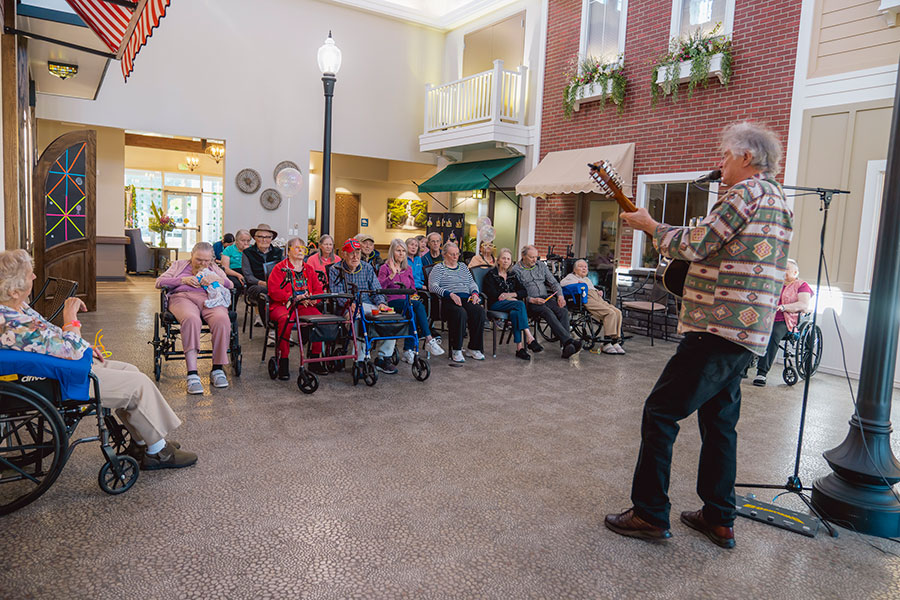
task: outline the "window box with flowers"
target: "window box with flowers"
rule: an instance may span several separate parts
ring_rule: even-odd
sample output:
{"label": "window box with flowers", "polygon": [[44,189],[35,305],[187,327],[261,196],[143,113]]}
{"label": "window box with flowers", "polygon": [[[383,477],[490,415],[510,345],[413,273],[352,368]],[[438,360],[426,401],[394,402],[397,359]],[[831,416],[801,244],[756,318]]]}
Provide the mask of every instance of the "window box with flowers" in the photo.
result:
{"label": "window box with flowers", "polygon": [[672,41],[669,52],[658,60],[651,71],[651,87],[652,101],[655,105],[661,94],[669,94],[673,103],[678,101],[678,85],[687,81],[689,98],[697,86],[707,87],[710,77],[717,77],[725,87],[729,84],[732,74],[732,43],[729,37],[718,35],[720,24],[711,31],[705,34],[698,32],[685,38],[680,38]]}
{"label": "window box with flowers", "polygon": [[602,110],[608,99],[619,106],[617,112],[621,113],[624,108],[624,101],[627,82],[621,57],[614,62],[604,63],[593,57],[589,56],[579,63],[577,59],[573,61],[564,92],[564,110],[566,118],[571,118],[574,111],[579,110],[581,104],[594,101],[600,101]]}

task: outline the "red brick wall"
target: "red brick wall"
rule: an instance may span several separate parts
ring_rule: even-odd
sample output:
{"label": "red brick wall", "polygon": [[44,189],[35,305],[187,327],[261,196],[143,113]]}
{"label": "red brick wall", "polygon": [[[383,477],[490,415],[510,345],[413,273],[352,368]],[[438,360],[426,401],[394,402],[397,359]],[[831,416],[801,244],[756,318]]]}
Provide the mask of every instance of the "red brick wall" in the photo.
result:
{"label": "red brick wall", "polygon": [[[564,118],[562,100],[567,65],[579,48],[582,0],[549,0],[548,33],[541,136],[541,157],[553,151],[631,142],[636,144],[633,185],[636,193],[636,176],[643,174],[713,169],[718,162],[717,135],[727,124],[744,119],[762,121],[774,129],[786,146],[789,121],[801,0],[736,0],[733,34],[733,77],[727,89],[713,77],[708,88],[696,88],[692,98],[687,97],[686,84],[682,84],[677,105],[663,95],[655,107],[651,107],[650,72],[652,63],[667,51],[673,0],[631,0],[628,7],[625,52],[625,73],[628,79],[624,113],[618,114],[611,103],[601,112],[599,102],[585,103],[570,121]],[[535,243],[543,254],[548,243],[573,243],[575,222],[574,198],[571,211],[559,210],[566,198],[537,200]],[[624,232],[620,265],[627,265],[630,260],[631,234]]]}
{"label": "red brick wall", "polygon": [[536,230],[535,235],[536,245],[541,256],[545,256],[549,245],[557,246],[553,252],[565,256],[564,252],[567,246],[574,243],[574,229],[577,197],[572,195],[545,198],[540,200],[536,203]]}

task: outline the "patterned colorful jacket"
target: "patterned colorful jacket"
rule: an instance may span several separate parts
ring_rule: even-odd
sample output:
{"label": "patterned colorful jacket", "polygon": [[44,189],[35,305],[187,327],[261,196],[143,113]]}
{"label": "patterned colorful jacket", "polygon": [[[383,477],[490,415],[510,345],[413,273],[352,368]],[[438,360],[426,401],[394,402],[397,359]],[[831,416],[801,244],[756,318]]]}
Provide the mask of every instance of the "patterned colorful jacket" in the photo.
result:
{"label": "patterned colorful jacket", "polygon": [[79,360],[86,351],[90,351],[91,345],[77,334],[70,331],[65,331],[48,321],[26,304],[21,312],[0,304],[0,348],[38,353],[64,359]]}
{"label": "patterned colorful jacket", "polygon": [[658,225],[652,242],[663,256],[692,262],[686,279],[678,332],[709,332],[742,346],[759,355],[764,355],[770,337],[787,263],[787,254],[792,232],[792,213],[787,205],[780,185],[774,180],[757,176],[749,178],[735,185],[716,203],[708,216],[695,228]]}

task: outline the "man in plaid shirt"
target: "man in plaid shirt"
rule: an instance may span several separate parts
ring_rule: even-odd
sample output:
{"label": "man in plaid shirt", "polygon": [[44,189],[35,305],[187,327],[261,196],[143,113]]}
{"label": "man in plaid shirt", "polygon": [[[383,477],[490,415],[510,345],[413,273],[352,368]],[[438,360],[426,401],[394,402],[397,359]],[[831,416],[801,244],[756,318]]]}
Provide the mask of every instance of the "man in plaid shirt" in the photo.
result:
{"label": "man in plaid shirt", "polygon": [[657,540],[670,538],[668,493],[673,445],[679,429],[678,422],[697,411],[702,441],[697,490],[704,504],[701,510],[681,513],[681,521],[723,548],[734,548],[736,449],[736,424],[740,415],[741,375],[754,354],[763,355],[770,337],[787,261],[787,253],[792,231],[792,215],[779,184],[775,181],[782,152],[779,140],[772,131],[758,124],[739,122],[726,128],[722,136],[721,178],[728,191],[698,227],[674,227],[656,222],[645,209],[621,215],[626,224],[651,235],[655,246],[664,257],[692,262],[686,280],[678,330],[685,335],[645,402],[641,430],[641,446],[632,486],[632,508],[622,513],[607,515],[605,525],[621,535]]}

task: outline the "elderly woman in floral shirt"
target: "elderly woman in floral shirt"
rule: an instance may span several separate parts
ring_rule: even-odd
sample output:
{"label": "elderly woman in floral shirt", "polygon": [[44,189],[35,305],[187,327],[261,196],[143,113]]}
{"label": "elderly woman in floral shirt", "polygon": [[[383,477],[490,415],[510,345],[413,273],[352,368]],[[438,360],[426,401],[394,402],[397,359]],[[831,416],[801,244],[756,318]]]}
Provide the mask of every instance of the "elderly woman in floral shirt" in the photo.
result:
{"label": "elderly woman in floral shirt", "polygon": [[24,351],[70,360],[80,360],[86,352],[93,352],[95,359],[93,370],[99,381],[102,392],[101,404],[106,408],[114,409],[131,434],[134,441],[128,452],[138,459],[143,470],[187,467],[197,462],[197,454],[181,450],[178,442],[167,442],[165,437],[182,423],[176,416],[151,380],[131,364],[103,359],[102,355],[81,337],[81,324],[77,319],[78,312],[87,309],[79,298],[68,298],[63,309],[63,327],[57,327],[28,306],[27,302],[35,277],[31,258],[25,250],[0,251],[0,349]]}

